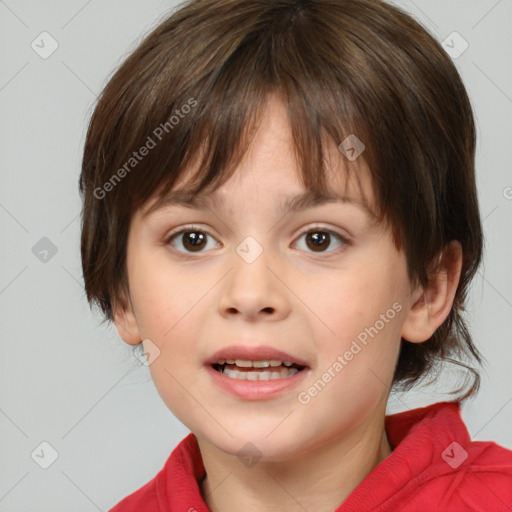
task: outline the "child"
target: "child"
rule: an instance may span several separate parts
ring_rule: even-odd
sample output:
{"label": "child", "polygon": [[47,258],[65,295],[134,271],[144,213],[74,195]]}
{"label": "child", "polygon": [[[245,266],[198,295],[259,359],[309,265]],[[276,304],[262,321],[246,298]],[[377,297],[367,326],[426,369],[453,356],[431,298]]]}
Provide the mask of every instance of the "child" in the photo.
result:
{"label": "child", "polygon": [[[85,146],[80,188],[83,195],[82,259],[87,299],[98,306],[128,345],[142,345],[150,372],[162,400],[191,433],[176,447],[157,476],[112,508],[112,512],[219,512],[512,511],[512,452],[492,442],[472,442],[460,414],[460,404],[478,390],[478,374],[466,359],[482,362],[462,316],[467,290],[482,258],[482,235],[475,183],[475,126],[470,102],[458,72],[441,46],[416,21],[397,8],[377,0],[191,0],[161,23],[124,62],[104,89],[91,120]],[[392,384],[407,389],[432,372],[435,362],[454,359],[474,374],[472,385],[456,399],[386,417],[386,406]]]}

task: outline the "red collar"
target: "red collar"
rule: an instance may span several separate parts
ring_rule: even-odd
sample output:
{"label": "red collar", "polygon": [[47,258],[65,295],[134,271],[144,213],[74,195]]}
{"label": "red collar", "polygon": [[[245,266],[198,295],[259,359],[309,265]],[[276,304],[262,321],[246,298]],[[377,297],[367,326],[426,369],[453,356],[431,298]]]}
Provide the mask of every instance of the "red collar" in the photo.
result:
{"label": "red collar", "polygon": [[[397,490],[404,489],[408,486],[414,486],[437,475],[450,472],[451,468],[441,457],[444,450],[455,441],[464,447],[470,443],[470,437],[460,415],[460,405],[456,402],[439,402],[426,407],[386,416],[385,425],[389,440],[395,451],[379,464],[354,490],[343,504],[334,512],[353,512],[363,510],[368,510],[398,498]],[[196,437],[191,433],[174,449],[161,472],[156,477],[156,489],[159,505],[162,511],[171,512],[179,510],[194,510],[198,512],[210,512],[202,497],[199,483],[206,474]]]}

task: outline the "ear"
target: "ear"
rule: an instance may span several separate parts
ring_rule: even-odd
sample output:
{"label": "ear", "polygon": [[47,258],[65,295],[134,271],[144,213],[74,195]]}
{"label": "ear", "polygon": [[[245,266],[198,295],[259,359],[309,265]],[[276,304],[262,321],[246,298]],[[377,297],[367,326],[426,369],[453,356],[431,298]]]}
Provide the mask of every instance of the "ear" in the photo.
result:
{"label": "ear", "polygon": [[413,304],[407,315],[401,334],[402,338],[413,343],[420,343],[428,340],[448,316],[451,310],[456,291],[459,283],[463,257],[461,244],[457,241],[451,241],[437,258],[437,263],[434,267],[434,273],[426,288],[419,286],[413,293]]}
{"label": "ear", "polygon": [[113,307],[113,321],[117,329],[119,335],[123,341],[130,345],[136,345],[141,342],[141,338],[137,321],[133,311],[133,307],[130,300],[121,299],[116,302]]}

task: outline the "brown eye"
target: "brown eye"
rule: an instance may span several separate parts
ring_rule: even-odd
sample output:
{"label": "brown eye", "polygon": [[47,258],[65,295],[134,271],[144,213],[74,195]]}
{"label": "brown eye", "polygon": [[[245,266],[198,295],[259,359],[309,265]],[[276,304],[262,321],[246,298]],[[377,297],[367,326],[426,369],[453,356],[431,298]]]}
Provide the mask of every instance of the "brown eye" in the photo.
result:
{"label": "brown eye", "polygon": [[189,253],[198,253],[203,252],[204,248],[208,245],[208,238],[212,238],[209,234],[202,230],[193,226],[189,226],[171,235],[166,241],[170,245],[180,252]]}
{"label": "brown eye", "polygon": [[[169,236],[165,243],[170,245],[178,251],[185,254],[198,253],[204,252],[208,245],[209,238],[214,239],[211,235],[198,227],[194,226],[188,226]],[[326,229],[310,229],[301,234],[299,240],[305,237],[305,251],[317,253],[332,253],[342,249],[349,244],[348,240],[341,235],[333,231]],[[212,249],[220,244],[213,243]]]}
{"label": "brown eye", "polygon": [[200,250],[204,247],[205,243],[205,235],[201,232],[187,231],[182,234],[181,237],[184,247],[188,250],[195,251]]}
{"label": "brown eye", "polygon": [[[313,230],[311,228],[300,235],[299,240],[304,237],[305,239],[306,252],[325,253],[330,253],[335,252],[346,245],[348,245],[348,240],[339,234],[330,230],[318,228]],[[332,247],[334,242],[334,249]]]}
{"label": "brown eye", "polygon": [[317,253],[329,247],[330,243],[330,234],[326,232],[317,231],[313,232],[307,233],[306,240],[307,246]]}

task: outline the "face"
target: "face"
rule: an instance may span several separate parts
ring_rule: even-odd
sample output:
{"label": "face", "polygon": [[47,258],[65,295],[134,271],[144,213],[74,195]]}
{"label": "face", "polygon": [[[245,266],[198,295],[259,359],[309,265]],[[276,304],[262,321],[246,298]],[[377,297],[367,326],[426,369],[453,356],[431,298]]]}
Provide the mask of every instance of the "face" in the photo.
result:
{"label": "face", "polygon": [[[131,223],[127,251],[127,266],[132,309],[116,316],[116,324],[124,340],[135,344],[144,338],[145,350],[156,355],[149,368],[159,394],[171,411],[199,438],[228,454],[236,454],[249,441],[269,460],[284,459],[305,452],[382,419],[399,351],[402,327],[412,301],[404,253],[396,249],[388,226],[374,224],[372,217],[357,201],[363,196],[353,177],[346,183],[342,174],[345,158],[334,145],[329,154],[331,192],[355,201],[326,202],[287,213],[279,208],[284,199],[303,194],[284,106],[275,98],[270,101],[259,130],[246,157],[233,176],[215,192],[218,202],[202,209],[171,204],[146,216],[137,211]],[[262,359],[267,368],[248,370],[246,366],[224,365],[230,371],[257,373],[282,371],[282,377],[265,381],[239,380],[219,373],[208,362],[219,351],[235,345],[255,352],[237,353],[242,361]],[[351,163],[366,197],[373,201],[368,171],[361,158]],[[273,367],[270,361],[287,359],[300,363],[295,374],[284,365]],[[259,351],[262,346],[283,352],[288,356]]]}

